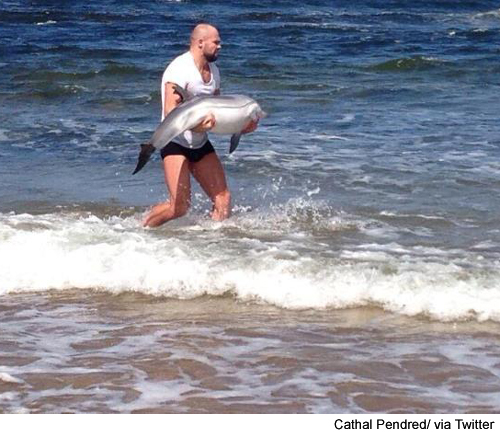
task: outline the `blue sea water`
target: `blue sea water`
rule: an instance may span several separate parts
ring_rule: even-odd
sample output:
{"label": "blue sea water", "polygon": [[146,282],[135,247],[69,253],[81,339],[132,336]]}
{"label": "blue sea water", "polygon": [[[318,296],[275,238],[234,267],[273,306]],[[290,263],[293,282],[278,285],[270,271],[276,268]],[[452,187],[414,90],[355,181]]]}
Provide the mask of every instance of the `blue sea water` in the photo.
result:
{"label": "blue sea water", "polygon": [[[500,322],[500,137],[499,122],[500,68],[500,7],[497,1],[403,1],[210,1],[6,1],[0,1],[0,295],[5,299],[17,293],[82,290],[118,294],[132,291],[150,297],[190,299],[231,295],[237,303],[271,305],[281,309],[325,311],[376,307],[398,316],[412,316],[433,322]],[[229,139],[221,135],[212,138],[226,171],[234,202],[234,214],[227,222],[215,223],[208,219],[209,201],[197,186],[189,215],[152,231],[139,225],[148,207],[167,198],[159,156],[133,177],[140,143],[149,139],[160,120],[160,76],[170,61],[186,50],[190,29],[202,20],[217,25],[223,41],[219,61],[223,93],[243,93],[256,98],[268,115],[256,132],[243,138],[236,153],[228,155]]]}
{"label": "blue sea water", "polygon": [[[236,249],[263,229],[277,242],[287,241],[290,234],[300,235],[290,246],[298,256],[325,257],[320,267],[378,270],[385,284],[383,265],[406,276],[405,259],[421,269],[426,297],[434,294],[435,263],[450,274],[443,282],[452,287],[448,296],[467,278],[462,294],[474,297],[480,288],[495,299],[498,287],[499,149],[498,112],[500,11],[492,1],[384,2],[307,2],[299,6],[286,2],[135,2],[6,2],[2,3],[0,78],[1,120],[0,202],[3,224],[15,224],[20,214],[32,214],[35,223],[44,216],[62,218],[76,205],[106,221],[106,214],[119,214],[123,208],[131,209],[136,217],[150,205],[167,198],[158,161],[136,176],[131,176],[140,143],[148,139],[160,119],[159,79],[167,63],[184,51],[191,27],[202,20],[218,25],[224,44],[219,61],[225,93],[243,93],[256,97],[270,115],[233,156],[228,156],[228,138],[215,139],[234,197],[236,217],[229,230],[236,228],[243,242],[234,244]],[[205,221],[208,200],[197,191],[189,225]],[[473,302],[464,308],[487,318],[499,319],[500,303],[488,310]],[[23,280],[13,279],[6,291],[24,290]],[[436,315],[455,318],[454,311],[438,309]],[[151,237],[133,222],[129,230]],[[221,243],[232,238],[222,225]],[[321,305],[336,305],[335,293]],[[18,237],[14,227],[3,237]],[[61,229],[71,231],[73,217]],[[179,226],[164,226],[165,234]],[[407,283],[395,277],[398,287]],[[40,283],[39,290],[54,287]],[[418,306],[421,312],[435,313]],[[19,253],[35,251],[28,247]]]}

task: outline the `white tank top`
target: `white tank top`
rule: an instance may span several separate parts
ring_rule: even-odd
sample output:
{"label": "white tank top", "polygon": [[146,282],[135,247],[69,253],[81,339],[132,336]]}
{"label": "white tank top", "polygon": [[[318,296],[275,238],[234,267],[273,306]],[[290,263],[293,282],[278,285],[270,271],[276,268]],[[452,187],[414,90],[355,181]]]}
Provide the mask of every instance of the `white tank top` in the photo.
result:
{"label": "white tank top", "polygon": [[[211,95],[220,89],[220,74],[218,68],[215,63],[209,63],[211,74],[209,82],[205,83],[198,69],[195,64],[192,54],[188,51],[174,59],[168,66],[163,74],[161,84],[162,108],[162,120],[164,119],[163,115],[163,111],[165,103],[165,84],[169,82],[174,83],[184,88],[195,96],[200,95]],[[189,130],[174,139],[173,141],[187,148],[200,148],[208,139],[207,133],[196,133]]]}

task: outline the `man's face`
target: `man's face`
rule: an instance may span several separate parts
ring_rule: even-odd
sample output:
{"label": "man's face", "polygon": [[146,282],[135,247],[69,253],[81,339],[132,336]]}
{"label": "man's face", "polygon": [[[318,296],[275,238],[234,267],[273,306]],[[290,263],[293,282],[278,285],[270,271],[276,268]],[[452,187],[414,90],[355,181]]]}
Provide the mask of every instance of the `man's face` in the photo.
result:
{"label": "man's face", "polygon": [[217,60],[219,52],[221,48],[221,42],[220,37],[218,31],[214,30],[204,39],[203,44],[203,53],[208,62],[213,62]]}

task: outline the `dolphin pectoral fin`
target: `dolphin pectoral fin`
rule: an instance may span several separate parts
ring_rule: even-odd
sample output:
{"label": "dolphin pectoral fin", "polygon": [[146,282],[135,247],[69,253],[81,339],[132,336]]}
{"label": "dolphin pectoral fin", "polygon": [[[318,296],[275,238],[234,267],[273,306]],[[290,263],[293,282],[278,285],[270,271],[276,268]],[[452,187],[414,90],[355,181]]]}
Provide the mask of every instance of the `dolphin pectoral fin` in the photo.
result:
{"label": "dolphin pectoral fin", "polygon": [[192,98],[193,96],[192,94],[182,87],[176,84],[173,84],[174,91],[180,96],[181,96],[183,102],[184,102]]}
{"label": "dolphin pectoral fin", "polygon": [[230,154],[234,152],[238,146],[242,133],[240,132],[241,133],[236,133],[232,135],[230,143],[230,147],[229,152]]}
{"label": "dolphin pectoral fin", "polygon": [[141,149],[136,167],[133,173],[132,174],[134,175],[142,169],[149,160],[152,154],[155,150],[155,146],[154,148],[153,145],[149,143],[144,143],[146,144],[141,144]]}

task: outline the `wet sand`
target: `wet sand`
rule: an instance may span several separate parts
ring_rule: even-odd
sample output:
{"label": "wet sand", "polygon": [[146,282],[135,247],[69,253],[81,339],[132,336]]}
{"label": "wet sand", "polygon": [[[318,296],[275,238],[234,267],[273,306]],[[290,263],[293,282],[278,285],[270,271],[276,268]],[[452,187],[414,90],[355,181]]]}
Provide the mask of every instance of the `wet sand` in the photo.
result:
{"label": "wet sand", "polygon": [[376,308],[362,308],[347,310],[285,310],[263,305],[240,302],[231,296],[178,300],[158,298],[134,293],[115,295],[105,292],[66,291],[3,295],[0,299],[0,411],[4,413],[402,413],[497,413],[500,409],[500,325],[486,322],[439,323],[423,317],[411,318],[390,314]]}

